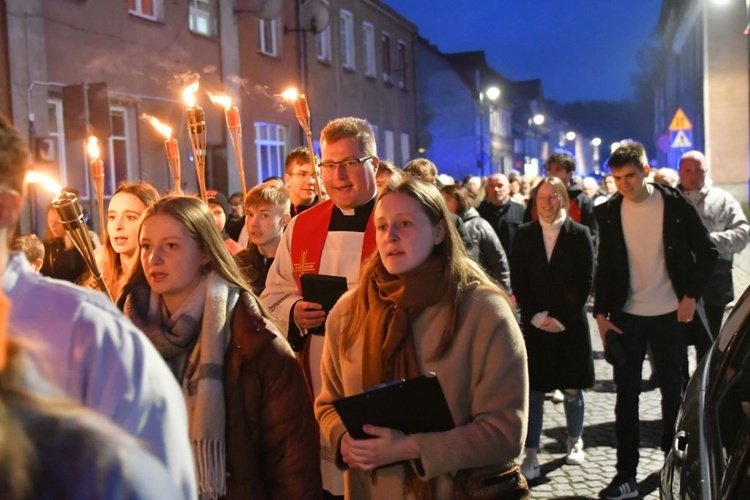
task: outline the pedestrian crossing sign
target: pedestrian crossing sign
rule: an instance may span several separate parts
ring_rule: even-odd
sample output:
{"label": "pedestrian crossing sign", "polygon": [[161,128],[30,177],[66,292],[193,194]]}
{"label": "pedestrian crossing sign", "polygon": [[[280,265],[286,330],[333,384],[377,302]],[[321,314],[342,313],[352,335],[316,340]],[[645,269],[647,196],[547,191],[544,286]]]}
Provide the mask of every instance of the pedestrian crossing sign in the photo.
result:
{"label": "pedestrian crossing sign", "polygon": [[671,149],[678,149],[691,148],[692,144],[691,131],[689,130],[678,130],[670,132]]}

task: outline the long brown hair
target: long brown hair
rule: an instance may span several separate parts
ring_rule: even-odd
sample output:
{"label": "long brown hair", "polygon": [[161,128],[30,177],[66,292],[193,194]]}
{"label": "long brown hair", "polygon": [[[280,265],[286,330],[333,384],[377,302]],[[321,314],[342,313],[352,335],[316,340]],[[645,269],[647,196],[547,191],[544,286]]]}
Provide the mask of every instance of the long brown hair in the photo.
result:
{"label": "long brown hair", "polygon": [[[120,256],[114,249],[111,243],[111,240],[105,225],[105,229],[102,247],[103,257],[100,270],[107,286],[114,299],[116,300],[122,288],[126,273],[122,268],[122,264]],[[126,193],[136,196],[144,205],[144,210],[154,203],[159,200],[159,194],[155,187],[148,183],[144,182],[132,183],[124,181],[118,187],[113,194],[112,197],[120,193]]]}
{"label": "long brown hair", "polygon": [[[463,292],[469,283],[477,281],[482,285],[489,287],[509,301],[507,295],[482,269],[468,254],[449,213],[441,194],[435,186],[415,179],[407,179],[396,187],[389,186],[376,202],[376,206],[384,198],[394,193],[404,194],[416,200],[434,227],[443,224],[445,231],[445,238],[434,247],[431,255],[436,257],[444,264],[443,274],[437,278],[444,286],[445,296],[441,305],[448,308],[450,320],[447,324],[433,358],[440,358],[446,353],[452,344],[458,325],[459,305]],[[376,271],[385,270],[380,254],[376,251],[363,265],[360,275],[360,280],[352,295],[352,303],[349,327],[343,332],[340,347],[341,354],[346,356],[357,337],[363,333],[368,309],[367,287],[374,285]]]}

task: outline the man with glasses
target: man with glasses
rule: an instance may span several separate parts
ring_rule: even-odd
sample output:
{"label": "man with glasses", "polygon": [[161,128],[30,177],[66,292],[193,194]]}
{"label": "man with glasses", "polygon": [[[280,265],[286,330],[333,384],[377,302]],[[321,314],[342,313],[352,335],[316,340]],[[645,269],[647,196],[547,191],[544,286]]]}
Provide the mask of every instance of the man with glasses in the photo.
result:
{"label": "man with glasses", "polygon": [[291,203],[291,215],[294,216],[315,205],[320,201],[317,197],[315,189],[315,182],[313,158],[308,149],[304,147],[298,147],[290,152],[286,157],[284,181],[289,191],[289,195]]}
{"label": "man with glasses", "polygon": [[[377,192],[376,173],[379,163],[373,131],[369,123],[360,118],[337,118],[328,123],[321,133],[321,162],[322,182],[330,198],[293,218],[284,234],[269,272],[261,299],[276,317],[282,330],[301,359],[302,365],[314,397],[320,393],[322,383],[320,369],[324,338],[323,327],[327,313],[320,304],[306,301],[302,297],[300,278],[301,274],[319,274],[345,277],[349,290],[358,283],[361,262],[375,251],[375,230],[371,218]],[[343,497],[344,488],[343,474],[335,465],[335,453],[321,435],[321,469],[326,498]]]}

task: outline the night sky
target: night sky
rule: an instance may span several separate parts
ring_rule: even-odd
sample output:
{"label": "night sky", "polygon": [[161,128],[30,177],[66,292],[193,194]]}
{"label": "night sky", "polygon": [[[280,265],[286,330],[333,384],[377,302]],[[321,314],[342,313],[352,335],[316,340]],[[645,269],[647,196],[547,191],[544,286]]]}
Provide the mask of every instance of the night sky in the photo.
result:
{"label": "night sky", "polygon": [[484,49],[490,66],[512,80],[541,78],[546,98],[562,101],[589,100],[619,100],[631,96],[630,75],[637,72],[636,52],[649,38],[655,29],[661,5],[661,0],[629,0],[622,2],[607,0],[464,0],[381,0],[417,25],[421,35],[446,53]]}

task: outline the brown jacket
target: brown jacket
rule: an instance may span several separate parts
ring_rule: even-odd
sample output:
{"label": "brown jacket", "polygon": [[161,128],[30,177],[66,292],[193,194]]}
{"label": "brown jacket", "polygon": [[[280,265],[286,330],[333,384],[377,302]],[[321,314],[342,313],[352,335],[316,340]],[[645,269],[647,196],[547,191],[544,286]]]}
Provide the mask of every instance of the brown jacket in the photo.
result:
{"label": "brown jacket", "polygon": [[240,301],[232,319],[232,340],[225,358],[225,391],[227,418],[227,499],[322,499],[322,485],[319,462],[319,434],[306,384],[293,353],[286,340],[267,325],[260,316],[260,311],[247,311]]}

